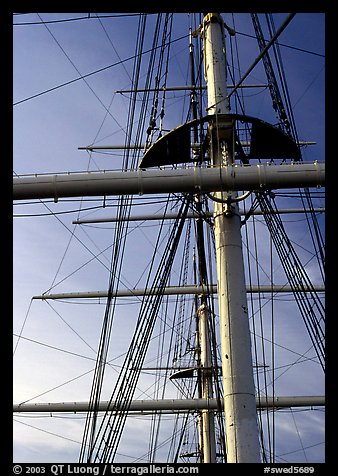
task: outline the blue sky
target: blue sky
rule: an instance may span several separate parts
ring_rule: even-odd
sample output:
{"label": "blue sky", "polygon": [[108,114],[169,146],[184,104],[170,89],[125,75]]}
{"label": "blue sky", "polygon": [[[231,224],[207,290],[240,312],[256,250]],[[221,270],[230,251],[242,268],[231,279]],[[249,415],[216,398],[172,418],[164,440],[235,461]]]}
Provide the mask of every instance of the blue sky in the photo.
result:
{"label": "blue sky", "polygon": [[[14,99],[14,151],[13,166],[15,175],[91,170],[116,169],[122,166],[120,153],[91,155],[77,148],[89,144],[104,145],[123,144],[129,96],[114,93],[118,90],[130,88],[133,60],[120,62],[134,55],[137,17],[79,19],[75,21],[53,23],[53,21],[89,16],[87,13],[32,13],[14,16],[13,57]],[[79,209],[102,206],[102,197],[95,201],[65,201],[14,205],[14,303],[13,332],[23,337],[19,342],[14,337],[14,402],[83,401],[88,399],[104,307],[101,303],[84,304],[31,301],[32,296],[41,294],[51,288],[56,292],[101,290],[107,287],[113,224],[77,228],[71,223],[80,214]],[[300,139],[318,143],[304,150],[303,160],[324,160],[325,113],[324,109],[325,53],[325,14],[303,13],[296,15],[280,38],[284,66]],[[14,434],[14,462],[77,462],[84,415],[41,416],[34,418],[15,415]],[[296,412],[280,422],[279,454],[285,455],[300,445],[298,441],[291,443],[295,420],[307,446],[314,445],[306,453],[312,462],[322,462],[324,457],[323,415],[319,410],[307,413]],[[141,287],[144,280],[142,272],[149,264],[147,252],[155,242],[156,223],[145,225],[132,224],[131,236],[136,237],[128,243],[131,257],[123,269],[124,286]],[[110,352],[114,364],[107,371],[107,379],[114,379],[122,362],[121,358],[133,330],[136,303],[124,301],[118,309],[114,338]],[[170,85],[187,85],[188,66],[184,59],[187,54],[189,15],[176,14],[174,39],[184,37],[172,45],[171,56]],[[307,362],[302,373],[297,372],[297,365],[279,378],[278,389],[285,394],[323,394],[323,383],[311,362]],[[308,340],[301,341],[302,323],[283,319],[277,324],[281,363],[291,361],[290,349],[301,354],[309,348]],[[250,37],[254,33],[247,14],[236,14],[235,27],[242,54],[241,71],[242,75],[258,54],[256,41]],[[268,91],[247,89],[244,93],[249,101],[247,113],[272,123],[276,122]],[[175,112],[178,105],[189,101],[180,93],[168,95],[165,126],[169,129],[185,121],[186,117]],[[115,207],[81,211],[81,218],[114,215]],[[292,216],[289,224],[304,247],[308,238],[300,221],[292,223]],[[265,79],[261,65],[257,65],[247,81],[253,83],[265,83]],[[137,213],[144,211],[161,212],[163,203],[148,204],[137,207]],[[140,417],[131,424],[132,432],[140,434],[146,424]],[[288,302],[281,302],[281,315],[288,316],[294,311]],[[130,456],[131,446],[122,441],[121,454]],[[276,29],[285,20],[285,13],[275,15]],[[146,398],[142,393],[147,387],[147,376],[140,389],[138,398]],[[234,20],[229,14],[223,14],[224,20],[232,26]],[[304,454],[284,456],[301,462]],[[315,282],[318,276],[310,261],[309,268]],[[109,399],[110,387],[105,385],[103,398]],[[145,49],[151,48],[151,37],[146,37]],[[155,17],[149,14],[148,27],[152,27]],[[79,79],[82,76],[104,68],[101,72]],[[130,457],[121,456],[121,461],[131,461]],[[174,399],[176,389],[172,387],[171,392]],[[261,241],[262,252],[266,244]],[[18,25],[23,22],[36,24]]]}

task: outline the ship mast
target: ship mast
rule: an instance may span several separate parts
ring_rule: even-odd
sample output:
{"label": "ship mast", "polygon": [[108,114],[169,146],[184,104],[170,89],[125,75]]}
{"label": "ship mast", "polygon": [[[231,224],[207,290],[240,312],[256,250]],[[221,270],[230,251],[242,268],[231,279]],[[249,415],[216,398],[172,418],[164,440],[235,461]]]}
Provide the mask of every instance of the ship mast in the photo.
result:
{"label": "ship mast", "polygon": [[[218,284],[218,293],[223,383],[227,457],[227,462],[260,462],[260,449],[257,422],[250,335],[241,239],[239,210],[236,200],[237,192],[228,193],[224,191],[215,193],[214,222]],[[233,126],[231,120],[227,122],[226,115],[230,112],[226,81],[226,63],[224,25],[221,16],[217,13],[209,13],[204,16],[202,34],[204,41],[205,73],[208,95],[208,115],[220,114],[220,120],[209,126],[211,161],[212,167],[226,168],[234,164],[234,153]]]}
{"label": "ship mast", "polygon": [[[196,310],[197,328],[197,344],[198,366],[199,392],[199,398],[203,398],[209,401],[213,396],[213,386],[210,331],[210,324],[211,315],[205,290],[208,288],[206,258],[205,252],[203,220],[200,215],[196,220],[196,234],[198,257],[198,268],[199,284],[204,291],[198,297],[198,309]],[[206,463],[216,463],[215,419],[213,410],[201,410],[199,422],[200,444],[199,450],[201,462]],[[191,84],[195,87],[195,78],[192,35],[191,29],[189,46],[191,77]],[[191,95],[192,118],[197,120],[197,110],[195,92],[193,89]],[[201,213],[202,207],[201,194],[199,193],[194,195],[196,209]],[[194,144],[198,144],[198,130],[197,125],[193,129],[193,136]],[[198,166],[198,151],[195,158],[195,165]]]}

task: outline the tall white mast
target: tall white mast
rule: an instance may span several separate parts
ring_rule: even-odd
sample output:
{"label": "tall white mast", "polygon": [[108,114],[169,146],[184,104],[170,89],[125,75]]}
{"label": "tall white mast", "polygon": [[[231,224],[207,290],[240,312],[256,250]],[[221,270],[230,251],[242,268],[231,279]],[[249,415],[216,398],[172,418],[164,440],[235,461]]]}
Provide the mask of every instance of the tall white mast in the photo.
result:
{"label": "tall white mast", "polygon": [[[215,193],[214,221],[218,283],[218,296],[220,320],[220,329],[226,437],[227,462],[260,463],[260,450],[256,410],[250,335],[240,228],[240,217],[237,203],[232,201],[237,192],[229,194],[225,191]],[[231,167],[234,161],[233,134],[232,122],[223,117],[229,113],[229,102],[227,94],[225,40],[223,20],[218,13],[209,13],[204,17],[202,34],[204,39],[205,71],[208,95],[208,114],[222,115],[215,126],[210,126],[210,138],[212,167]]]}

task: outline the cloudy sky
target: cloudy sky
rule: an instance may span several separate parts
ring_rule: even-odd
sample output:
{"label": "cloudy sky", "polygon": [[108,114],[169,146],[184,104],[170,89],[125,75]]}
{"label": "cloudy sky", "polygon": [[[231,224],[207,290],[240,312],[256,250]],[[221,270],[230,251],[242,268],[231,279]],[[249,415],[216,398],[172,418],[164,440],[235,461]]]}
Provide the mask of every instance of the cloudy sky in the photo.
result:
{"label": "cloudy sky", "polygon": [[[13,58],[14,98],[14,175],[19,176],[34,173],[76,172],[90,170],[119,169],[122,163],[120,152],[91,154],[78,148],[89,144],[102,145],[124,144],[129,95],[115,92],[130,88],[135,51],[138,17],[133,15],[75,13],[33,13],[14,15]],[[78,401],[88,401],[104,309],[104,301],[39,301],[31,298],[46,292],[107,290],[114,223],[81,227],[71,224],[74,219],[116,215],[116,200],[109,200],[104,208],[103,197],[89,200],[28,201],[14,205],[14,314],[13,318],[14,346],[14,403]],[[304,150],[303,160],[324,160],[324,118],[325,16],[319,13],[303,13],[296,15],[280,38],[286,77],[300,140],[317,142]],[[14,414],[14,462],[75,462],[78,458],[84,421],[84,414],[23,415]],[[288,318],[297,310],[286,300],[279,303],[282,319],[276,325],[276,341],[279,345],[279,369],[304,355],[312,357],[299,372],[297,366],[290,366],[285,376],[280,369],[276,389],[284,395],[323,395],[323,380],[302,323]],[[302,412],[294,410],[284,418],[276,417],[280,461],[324,461],[323,411]],[[145,270],[149,265],[149,254],[155,244],[158,222],[132,224],[129,229],[128,258],[122,271],[121,284],[124,288],[143,287]],[[111,364],[107,369],[102,399],[110,399],[111,382],[116,378],[137,317],[137,299],[119,302],[109,354]],[[188,84],[188,27],[192,17],[184,13],[175,15],[171,54],[170,86]],[[249,14],[224,15],[225,22],[235,27],[241,54],[240,72],[244,73],[258,53]],[[268,90],[245,90],[248,102],[247,113],[272,123],[276,122]],[[119,461],[133,462],[134,448],[139,444],[139,436],[148,424],[141,416],[128,423],[130,431],[119,449]],[[307,250],[308,236],[303,221],[291,215],[287,224],[303,247],[303,260],[309,261],[308,270],[315,282],[319,282],[319,275]],[[176,111],[178,105],[188,105],[187,93],[168,93],[165,128],[170,129],[185,121],[187,117]],[[164,198],[135,197],[136,213],[163,213]],[[264,84],[266,80],[262,68],[257,66],[246,82]],[[148,375],[146,375],[134,398],[147,398]],[[164,441],[170,436],[170,416],[166,416],[169,422],[161,437]],[[279,14],[274,17],[277,29],[287,14]],[[147,26],[153,32],[154,15],[149,15]],[[151,36],[146,36],[144,50],[151,49]],[[260,240],[261,253],[270,245]],[[173,385],[167,392],[174,398],[176,389]],[[286,201],[286,206],[294,206],[295,202]],[[148,366],[155,365],[149,356]],[[146,74],[141,70],[141,82]]]}

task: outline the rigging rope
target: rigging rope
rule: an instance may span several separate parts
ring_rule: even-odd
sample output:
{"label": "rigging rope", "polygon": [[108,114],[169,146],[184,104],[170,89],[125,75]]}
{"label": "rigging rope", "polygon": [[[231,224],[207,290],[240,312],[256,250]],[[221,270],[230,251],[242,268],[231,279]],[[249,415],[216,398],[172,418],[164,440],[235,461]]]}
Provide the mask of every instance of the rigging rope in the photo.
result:
{"label": "rigging rope", "polygon": [[119,407],[119,411],[107,411],[104,416],[96,437],[88,454],[88,461],[99,462],[113,461],[116,453],[121,436],[121,431],[123,427],[134,392],[152,333],[163,297],[163,291],[168,281],[171,269],[185,221],[185,217],[189,207],[189,203],[190,199],[186,199],[186,203],[182,204],[179,215],[175,222],[165,251],[151,288],[162,290],[162,292],[145,296],[140,310],[135,332],[132,340],[122,369],[120,373],[111,398],[110,403],[114,400]]}
{"label": "rigging rope", "polygon": [[[264,217],[285,273],[291,285],[295,299],[312,343],[315,349],[319,361],[324,371],[324,357],[325,353],[324,344],[324,335],[323,324],[325,320],[324,307],[322,302],[318,294],[313,287],[311,280],[294,249],[292,244],[285,230],[274,199],[268,199],[268,192],[258,192],[256,196],[264,213]],[[311,292],[306,292],[307,288]]]}
{"label": "rigging rope", "polygon": [[[112,297],[114,290],[117,286],[122,267],[123,259],[123,253],[127,237],[126,231],[129,225],[125,218],[130,215],[130,210],[132,199],[130,196],[120,196],[119,201],[118,216],[119,220],[115,229],[115,239],[113,243],[107,301],[100,339],[90,398],[89,404],[89,408],[84,429],[82,445],[79,457],[79,462],[89,461],[95,444],[96,429],[98,413],[98,407],[100,400],[107,356],[108,352],[116,302],[116,298]],[[142,52],[146,20],[146,15],[141,14],[139,18],[138,35],[136,60],[134,66],[134,77],[139,78],[140,63],[142,56],[140,52]],[[131,102],[128,113],[128,121],[126,135],[126,141],[130,143],[135,109],[135,100]],[[123,168],[127,171],[129,158],[129,149],[125,149]]]}

